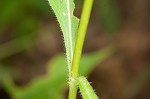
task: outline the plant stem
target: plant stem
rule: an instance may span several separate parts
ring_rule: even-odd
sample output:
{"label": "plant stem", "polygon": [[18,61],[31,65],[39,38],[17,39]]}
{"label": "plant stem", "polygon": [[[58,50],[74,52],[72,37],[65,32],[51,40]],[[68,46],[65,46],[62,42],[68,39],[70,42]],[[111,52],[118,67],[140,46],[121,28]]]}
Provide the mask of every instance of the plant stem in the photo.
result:
{"label": "plant stem", "polygon": [[83,45],[85,38],[86,32],[90,17],[93,4],[93,1],[95,0],[84,0],[84,3],[82,12],[80,22],[77,36],[77,40],[76,40],[74,53],[73,58],[71,72],[71,78],[69,84],[69,99],[76,99],[77,89],[77,87],[76,80],[75,80],[78,76],[80,62],[82,51]]}

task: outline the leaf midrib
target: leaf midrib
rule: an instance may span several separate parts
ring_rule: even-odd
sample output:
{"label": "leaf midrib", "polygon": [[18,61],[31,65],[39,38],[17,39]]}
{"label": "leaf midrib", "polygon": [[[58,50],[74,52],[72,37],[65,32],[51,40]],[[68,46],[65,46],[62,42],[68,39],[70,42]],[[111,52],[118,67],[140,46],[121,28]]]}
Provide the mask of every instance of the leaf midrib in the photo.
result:
{"label": "leaf midrib", "polygon": [[72,26],[71,21],[70,8],[70,0],[67,0],[67,8],[68,14],[67,12],[68,16],[68,22],[69,36],[70,48],[70,52],[71,56],[70,54],[71,58],[70,60],[72,64],[73,53],[73,49],[72,38],[72,33],[71,28]]}

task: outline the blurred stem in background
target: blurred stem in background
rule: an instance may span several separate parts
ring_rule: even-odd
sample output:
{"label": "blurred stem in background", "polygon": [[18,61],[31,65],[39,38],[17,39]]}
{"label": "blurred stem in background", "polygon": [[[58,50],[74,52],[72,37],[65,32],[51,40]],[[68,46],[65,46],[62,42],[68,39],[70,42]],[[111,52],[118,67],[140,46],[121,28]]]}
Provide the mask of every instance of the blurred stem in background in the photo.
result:
{"label": "blurred stem in background", "polygon": [[103,27],[104,31],[112,35],[112,34],[116,34],[115,33],[118,29],[120,25],[121,18],[120,13],[120,11],[116,0],[97,0],[95,3],[96,7],[95,5],[95,11],[98,11],[94,13],[98,16],[98,20],[101,20],[98,22],[102,24],[102,29]]}
{"label": "blurred stem in background", "polygon": [[27,49],[31,46],[32,46],[33,43],[30,42],[33,42],[33,39],[31,35],[27,35],[27,36],[20,37],[16,39],[10,41],[6,43],[0,45],[0,60],[4,59],[5,58],[15,54],[19,52],[21,52]]}

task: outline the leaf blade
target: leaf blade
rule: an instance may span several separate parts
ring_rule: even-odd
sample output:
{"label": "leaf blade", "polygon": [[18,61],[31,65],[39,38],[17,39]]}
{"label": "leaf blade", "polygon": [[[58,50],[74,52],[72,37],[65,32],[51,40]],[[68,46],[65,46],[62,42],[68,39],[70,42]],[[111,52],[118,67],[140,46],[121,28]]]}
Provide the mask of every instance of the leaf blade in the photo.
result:
{"label": "leaf blade", "polygon": [[76,32],[77,34],[79,20],[73,15],[73,13],[75,6],[73,0],[48,0],[50,5],[52,8],[55,14],[60,25],[61,29],[63,33],[65,45],[66,51],[67,60],[69,71],[69,76],[70,74],[71,68],[71,64],[73,56],[74,49],[76,38]]}

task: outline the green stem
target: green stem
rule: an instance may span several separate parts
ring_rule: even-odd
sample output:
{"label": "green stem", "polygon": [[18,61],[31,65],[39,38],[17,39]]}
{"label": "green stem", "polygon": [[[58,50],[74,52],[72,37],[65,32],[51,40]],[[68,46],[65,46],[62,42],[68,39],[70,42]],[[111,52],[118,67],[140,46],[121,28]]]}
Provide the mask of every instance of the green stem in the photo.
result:
{"label": "green stem", "polygon": [[71,72],[71,78],[69,84],[69,99],[76,99],[77,89],[76,81],[75,80],[78,76],[79,69],[81,56],[82,52],[83,45],[85,38],[86,32],[90,17],[93,4],[93,1],[95,0],[84,0],[84,3],[82,12],[80,21],[78,33],[76,42],[75,47],[73,58]]}

